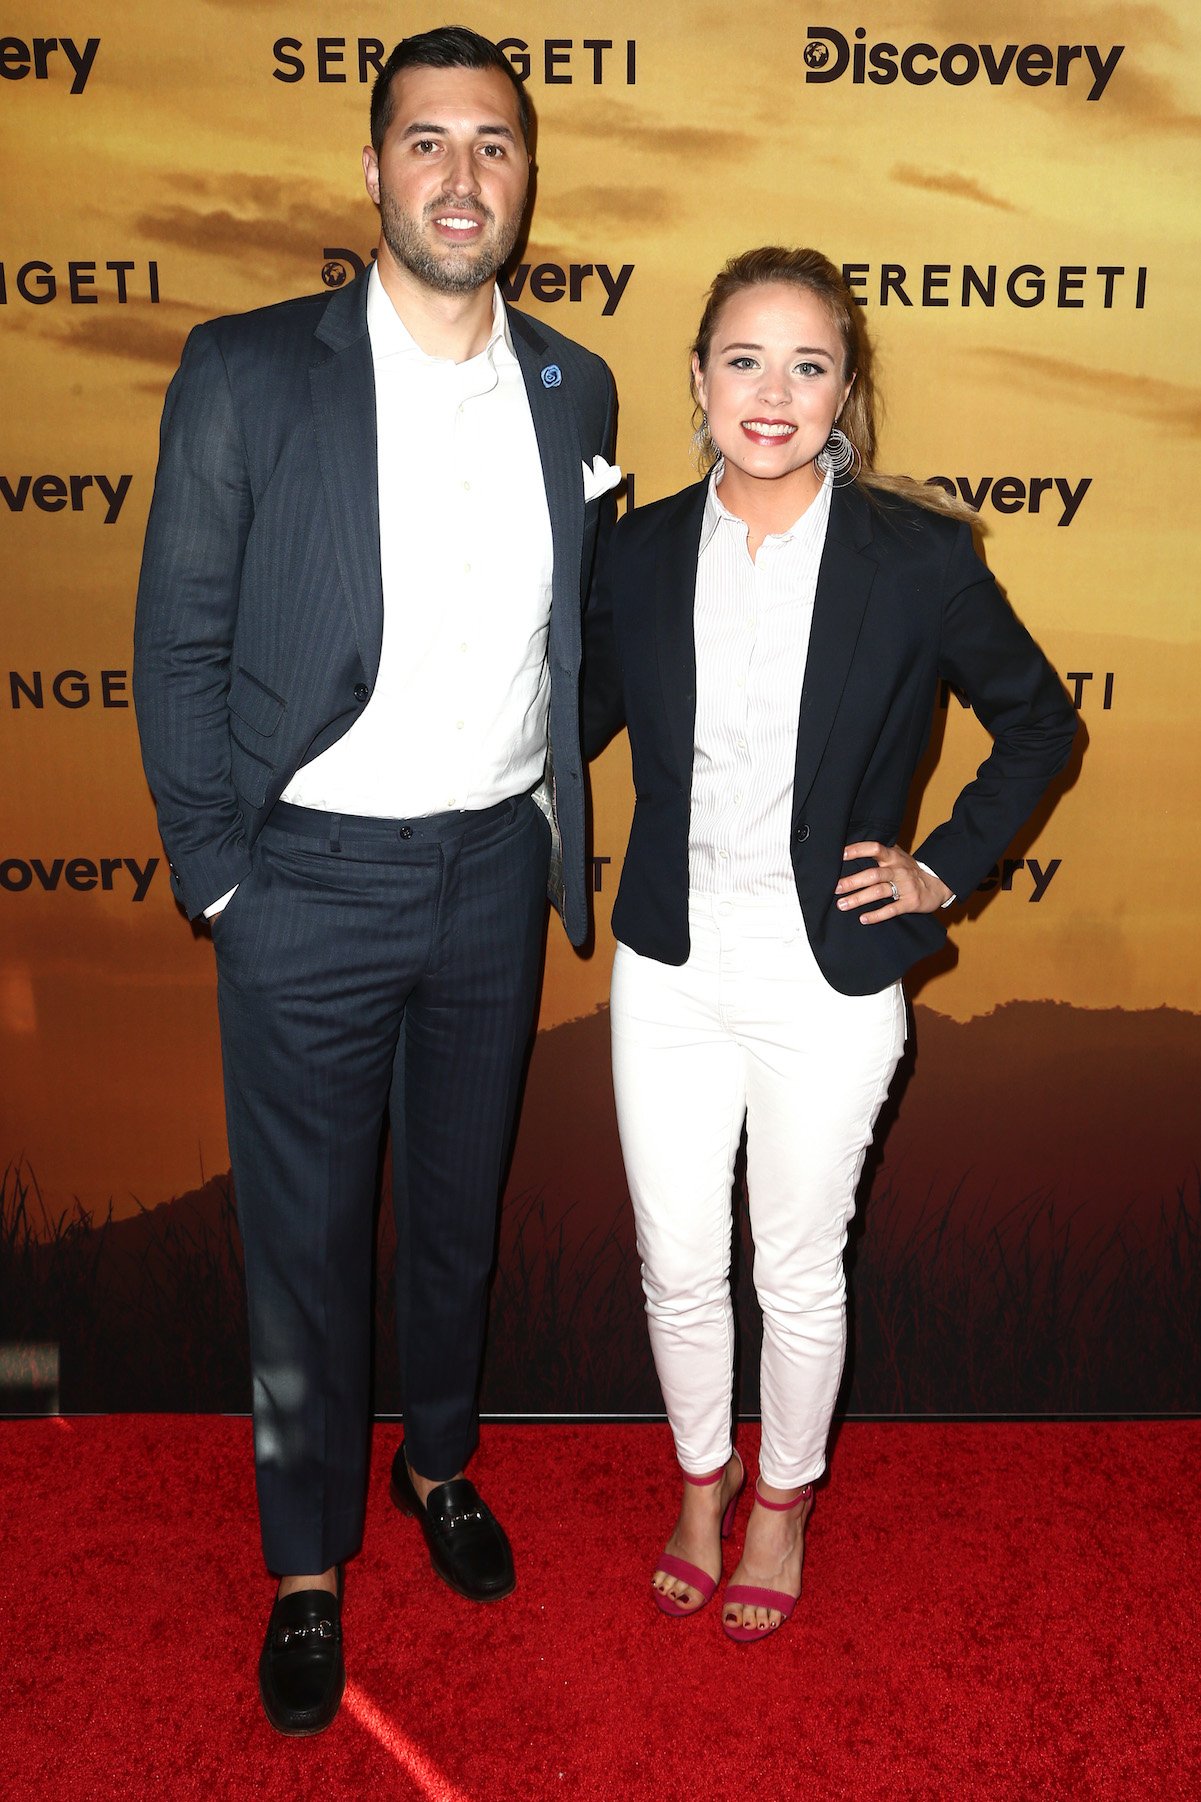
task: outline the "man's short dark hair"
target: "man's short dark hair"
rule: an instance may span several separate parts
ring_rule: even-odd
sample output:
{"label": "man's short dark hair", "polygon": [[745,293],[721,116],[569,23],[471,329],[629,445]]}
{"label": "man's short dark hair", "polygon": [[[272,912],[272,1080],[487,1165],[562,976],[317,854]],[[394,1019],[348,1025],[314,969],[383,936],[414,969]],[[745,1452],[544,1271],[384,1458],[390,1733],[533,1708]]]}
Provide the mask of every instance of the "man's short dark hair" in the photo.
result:
{"label": "man's short dark hair", "polygon": [[492,41],[465,26],[445,26],[410,36],[396,45],[378,75],[372,89],[370,118],[371,140],[377,154],[393,116],[391,89],[393,77],[405,68],[414,67],[482,69],[494,68],[503,73],[513,84],[523,140],[528,148],[531,123],[531,108],[523,85],[510,61]]}

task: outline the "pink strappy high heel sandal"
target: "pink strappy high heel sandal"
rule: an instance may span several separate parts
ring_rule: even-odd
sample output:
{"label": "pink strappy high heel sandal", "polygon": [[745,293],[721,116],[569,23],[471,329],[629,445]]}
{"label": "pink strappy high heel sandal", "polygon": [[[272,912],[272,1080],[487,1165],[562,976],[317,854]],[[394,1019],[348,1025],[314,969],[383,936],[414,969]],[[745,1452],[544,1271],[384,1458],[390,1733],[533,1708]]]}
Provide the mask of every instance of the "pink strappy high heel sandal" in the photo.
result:
{"label": "pink strappy high heel sandal", "polygon": [[[663,1552],[655,1568],[699,1591],[701,1599],[691,1606],[657,1590],[653,1590],[655,1603],[664,1614],[674,1618],[683,1618],[697,1613],[714,1595],[721,1577],[714,1578],[698,1566],[671,1553]],[[723,1514],[721,1525],[721,1537],[723,1541],[728,1538],[732,1530],[737,1505],[745,1485],[746,1473],[739,1456],[741,1475],[737,1486]],[[697,1487],[708,1487],[720,1481],[726,1472],[727,1464],[705,1476],[693,1476],[683,1472],[685,1482]]]}
{"label": "pink strappy high heel sandal", "polygon": [[[780,1591],[747,1584],[732,1584],[727,1586],[723,1603],[765,1607],[779,1612],[782,1618],[777,1627],[749,1627],[722,1620],[723,1631],[729,1638],[739,1643],[755,1643],[776,1631],[790,1618],[799,1597]],[[789,1502],[776,1502],[764,1499],[756,1479],[754,1505],[778,1512],[788,1512],[812,1499],[813,1483],[805,1485]],[[810,1507],[806,1512],[802,1527],[807,1523]]]}

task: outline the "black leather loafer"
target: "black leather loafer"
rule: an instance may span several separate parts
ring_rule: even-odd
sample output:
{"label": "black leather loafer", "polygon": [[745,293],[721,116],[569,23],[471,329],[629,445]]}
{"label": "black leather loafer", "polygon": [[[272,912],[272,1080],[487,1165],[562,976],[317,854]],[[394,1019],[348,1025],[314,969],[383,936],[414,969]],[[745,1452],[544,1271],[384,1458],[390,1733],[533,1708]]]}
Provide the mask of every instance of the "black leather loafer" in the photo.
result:
{"label": "black leather loafer", "polygon": [[498,1599],[510,1593],[516,1585],[511,1548],[502,1527],[468,1478],[456,1478],[434,1487],[423,1507],[412,1482],[402,1445],[393,1461],[390,1494],[398,1509],[417,1518],[426,1539],[433,1569],[449,1586],[468,1599],[482,1601]]}
{"label": "black leather loafer", "polygon": [[345,1680],[340,1611],[342,1578],[339,1570],[337,1597],[324,1590],[300,1590],[274,1602],[259,1663],[259,1685],[264,1708],[271,1725],[283,1735],[302,1736],[321,1732],[332,1723],[341,1702]]}

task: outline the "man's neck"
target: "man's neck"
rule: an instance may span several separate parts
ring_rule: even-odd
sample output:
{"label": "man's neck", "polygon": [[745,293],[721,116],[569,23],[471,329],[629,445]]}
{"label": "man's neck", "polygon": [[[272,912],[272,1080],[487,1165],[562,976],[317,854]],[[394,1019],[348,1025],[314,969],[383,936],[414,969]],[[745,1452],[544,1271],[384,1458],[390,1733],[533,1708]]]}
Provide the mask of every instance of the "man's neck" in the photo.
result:
{"label": "man's neck", "polygon": [[494,283],[490,281],[465,293],[444,293],[428,286],[392,257],[385,244],[381,242],[376,265],[383,288],[408,332],[425,354],[461,363],[479,354],[486,346],[492,333]]}

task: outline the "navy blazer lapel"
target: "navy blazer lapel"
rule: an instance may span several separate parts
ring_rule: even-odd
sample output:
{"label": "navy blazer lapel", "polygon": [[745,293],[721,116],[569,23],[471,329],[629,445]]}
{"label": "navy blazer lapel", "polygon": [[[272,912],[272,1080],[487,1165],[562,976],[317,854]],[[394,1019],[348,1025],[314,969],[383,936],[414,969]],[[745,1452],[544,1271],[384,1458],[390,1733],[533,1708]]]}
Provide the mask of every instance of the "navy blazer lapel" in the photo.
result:
{"label": "navy blazer lapel", "polygon": [[872,535],[869,503],[853,488],[834,490],[825,546],[819,570],[800,707],[793,794],[794,811],[801,809],[815,777],[831,731],[855,651],[878,565],[871,552]]}
{"label": "navy blazer lapel", "polygon": [[560,629],[574,619],[574,641],[578,649],[580,634],[580,558],[584,524],[583,459],[576,408],[568,378],[555,360],[548,344],[528,317],[506,307],[512,342],[526,389],[541,460],[553,542],[553,607]]}
{"label": "navy blazer lapel", "polygon": [[654,584],[655,634],[663,712],[681,783],[690,784],[694,759],[696,696],[695,602],[701,536],[708,483],[708,476],[678,496],[678,511],[665,532],[658,534]]}
{"label": "navy blazer lapel", "polygon": [[332,294],[315,334],[314,359],[309,371],[315,434],[330,519],[331,542],[365,671],[373,682],[378,669],[382,645],[383,604],[379,517],[375,382],[366,312],[368,276]]}

